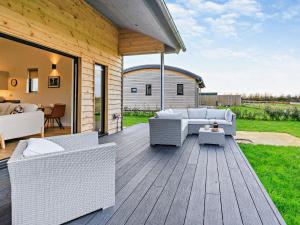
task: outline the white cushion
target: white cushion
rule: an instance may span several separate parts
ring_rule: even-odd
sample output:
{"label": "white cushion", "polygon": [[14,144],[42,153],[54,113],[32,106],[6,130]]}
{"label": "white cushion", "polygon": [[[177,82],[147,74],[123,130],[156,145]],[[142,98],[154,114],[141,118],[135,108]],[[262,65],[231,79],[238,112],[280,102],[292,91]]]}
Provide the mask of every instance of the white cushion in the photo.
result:
{"label": "white cushion", "polygon": [[23,155],[24,157],[28,157],[32,156],[39,155],[56,152],[64,151],[64,148],[57,144],[46,139],[38,138],[30,138],[27,142],[27,146],[25,150],[23,151]]}
{"label": "white cushion", "polygon": [[222,119],[224,120],[214,119],[210,119],[209,122],[209,124],[214,124],[212,123],[216,122],[220,125],[232,125],[232,122],[230,122],[226,120]]}
{"label": "white cushion", "polygon": [[209,125],[209,120],[205,119],[190,119],[187,121],[189,122],[187,123],[192,125],[193,124],[208,125]]}
{"label": "white cushion", "polygon": [[180,113],[172,113],[164,111],[161,111],[156,113],[157,118],[164,119],[182,119],[182,114]]}
{"label": "white cushion", "polygon": [[206,119],[217,119],[224,120],[225,118],[225,114],[226,110],[220,109],[207,109]]}
{"label": "white cushion", "polygon": [[173,110],[171,109],[168,109],[164,110],[164,112],[173,113]]}
{"label": "white cushion", "polygon": [[19,105],[22,107],[23,107],[25,113],[28,112],[30,112],[37,111],[38,107],[37,105],[33,104],[25,103],[21,103],[23,104],[16,104]]}
{"label": "white cushion", "polygon": [[6,115],[10,113],[7,113],[8,110],[11,104],[12,103],[0,103],[0,115]]}
{"label": "white cushion", "polygon": [[188,113],[187,109],[173,109],[173,112],[176,113],[182,113],[183,119],[188,119],[189,117],[188,118]]}
{"label": "white cushion", "polygon": [[205,119],[206,117],[207,109],[205,108],[189,108],[188,111],[189,119]]}
{"label": "white cushion", "polygon": [[233,113],[232,112],[230,109],[227,109],[225,114],[225,118],[227,121],[232,122]]}

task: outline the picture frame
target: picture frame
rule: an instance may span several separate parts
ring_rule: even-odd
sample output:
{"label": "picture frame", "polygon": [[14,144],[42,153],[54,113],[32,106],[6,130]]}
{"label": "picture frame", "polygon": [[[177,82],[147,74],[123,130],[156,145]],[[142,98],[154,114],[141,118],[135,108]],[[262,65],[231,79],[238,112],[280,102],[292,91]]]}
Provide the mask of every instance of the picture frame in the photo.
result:
{"label": "picture frame", "polygon": [[49,76],[48,79],[48,88],[60,88],[60,76]]}

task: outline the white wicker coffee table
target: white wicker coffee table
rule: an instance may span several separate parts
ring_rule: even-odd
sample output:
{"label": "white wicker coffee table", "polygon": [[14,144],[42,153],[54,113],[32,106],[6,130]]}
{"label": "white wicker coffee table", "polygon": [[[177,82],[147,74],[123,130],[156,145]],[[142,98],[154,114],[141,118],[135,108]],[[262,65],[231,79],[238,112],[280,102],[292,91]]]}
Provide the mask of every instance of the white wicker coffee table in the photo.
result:
{"label": "white wicker coffee table", "polygon": [[199,144],[213,144],[223,146],[225,146],[225,133],[223,129],[221,128],[219,128],[217,132],[212,131],[211,127],[210,129],[200,128],[199,131],[199,137],[198,135]]}

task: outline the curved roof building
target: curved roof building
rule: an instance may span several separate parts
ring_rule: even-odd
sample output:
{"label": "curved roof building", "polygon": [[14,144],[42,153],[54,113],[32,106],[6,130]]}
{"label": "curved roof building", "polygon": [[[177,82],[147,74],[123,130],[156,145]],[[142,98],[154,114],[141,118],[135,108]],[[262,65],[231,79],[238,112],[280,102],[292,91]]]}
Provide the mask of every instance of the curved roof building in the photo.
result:
{"label": "curved roof building", "polygon": [[[160,64],[150,64],[148,65],[142,65],[128,68],[123,71],[124,77],[123,96],[124,100],[123,105],[124,109],[152,110],[156,110],[160,109]],[[200,89],[205,87],[204,81],[200,75],[194,73],[181,68],[170,66],[165,66],[164,87],[164,102],[165,108],[177,108],[198,107]]]}

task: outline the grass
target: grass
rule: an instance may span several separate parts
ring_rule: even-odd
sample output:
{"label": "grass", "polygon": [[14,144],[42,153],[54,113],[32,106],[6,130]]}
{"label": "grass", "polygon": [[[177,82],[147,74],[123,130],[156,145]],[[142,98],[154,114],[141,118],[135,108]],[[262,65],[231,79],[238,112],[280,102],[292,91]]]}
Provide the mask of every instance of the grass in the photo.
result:
{"label": "grass", "polygon": [[298,121],[270,121],[250,120],[244,120],[238,119],[237,122],[237,130],[240,131],[249,131],[270,132],[280,132],[287,133],[300,138],[300,122]]}
{"label": "grass", "polygon": [[148,123],[148,120],[149,116],[137,116],[129,115],[125,115],[123,119],[123,123],[124,127],[127,127],[132,126],[136,124],[143,123]]}
{"label": "grass", "polygon": [[288,225],[300,225],[300,153],[300,147],[290,147],[274,146],[260,145],[240,144],[240,146],[258,176],[274,202]]}
{"label": "grass", "polygon": [[[271,121],[249,120],[244,120],[238,119],[237,122],[237,130],[240,131],[249,131],[270,132],[282,132],[287,133],[300,138],[300,122],[298,121]],[[134,125],[140,123],[147,123],[150,116],[145,116],[141,115],[137,116],[133,115],[125,115],[124,118],[124,126],[126,127]]]}

